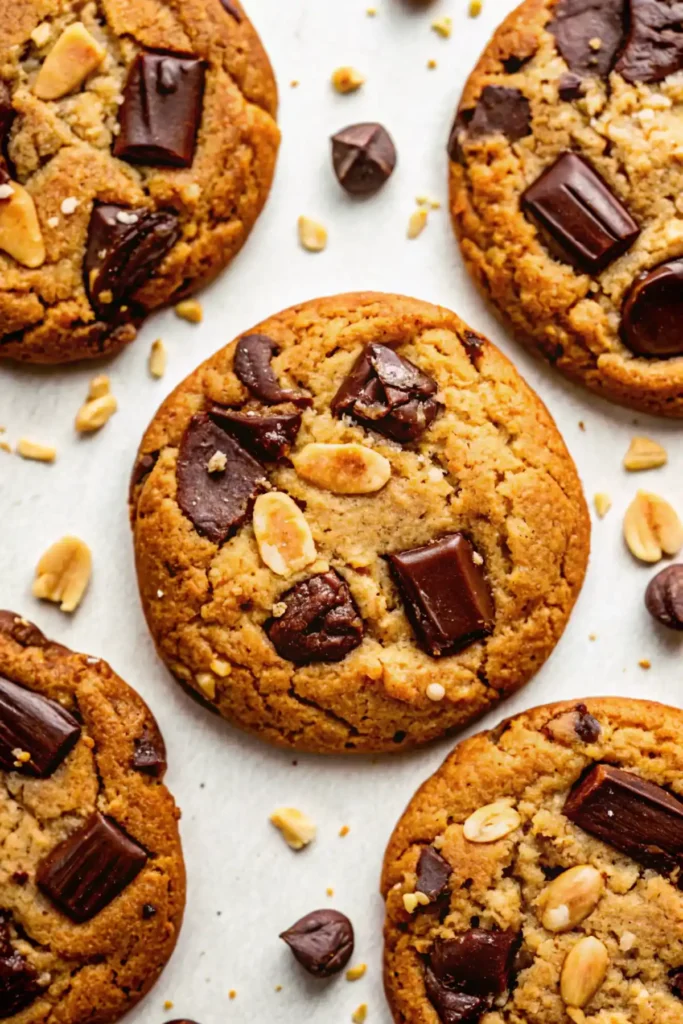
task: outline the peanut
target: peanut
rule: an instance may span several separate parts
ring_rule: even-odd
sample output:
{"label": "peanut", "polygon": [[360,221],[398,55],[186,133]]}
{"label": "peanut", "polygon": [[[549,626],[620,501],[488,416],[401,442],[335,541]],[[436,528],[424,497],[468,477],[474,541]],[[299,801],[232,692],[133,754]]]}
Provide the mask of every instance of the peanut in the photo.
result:
{"label": "peanut", "polygon": [[519,827],[521,820],[520,815],[508,801],[502,800],[485,806],[474,812],[465,822],[463,828],[464,835],[467,840],[474,843],[482,844],[494,842],[505,837]]}
{"label": "peanut", "polygon": [[567,1006],[583,1009],[595,995],[603,983],[609,966],[609,957],[605,945],[594,936],[585,936],[576,943],[569,952],[564,962],[561,975],[560,988],[562,999]]}
{"label": "peanut", "polygon": [[683,526],[676,512],[668,502],[656,495],[640,490],[627,510],[624,520],[624,536],[631,553],[640,560],[649,563],[655,563],[661,560],[664,554],[672,556],[678,553],[683,545]]}
{"label": "peanut", "polygon": [[316,560],[317,556],[315,544],[307,521],[302,511],[289,495],[277,491],[258,496],[253,511],[253,528],[262,561],[277,575],[284,576],[299,571]]}
{"label": "peanut", "polygon": [[296,472],[303,479],[323,489],[339,494],[355,495],[373,493],[385,486],[391,475],[391,465],[387,459],[372,449],[360,444],[330,444],[310,443],[292,458]]}
{"label": "peanut", "polygon": [[601,899],[604,889],[603,879],[599,871],[589,865],[582,865],[570,869],[562,873],[547,886],[540,898],[541,922],[548,931],[555,932],[569,931],[591,914]]}

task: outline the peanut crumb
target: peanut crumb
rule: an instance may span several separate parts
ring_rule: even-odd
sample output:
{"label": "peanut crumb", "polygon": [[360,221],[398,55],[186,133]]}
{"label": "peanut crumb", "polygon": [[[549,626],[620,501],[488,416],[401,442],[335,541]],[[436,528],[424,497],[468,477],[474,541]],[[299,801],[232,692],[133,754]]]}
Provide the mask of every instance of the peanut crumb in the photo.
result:
{"label": "peanut crumb", "polygon": [[346,970],[346,981],[353,982],[359,980],[364,976],[367,970],[367,966],[364,962]]}
{"label": "peanut crumb", "polygon": [[51,38],[51,25],[47,22],[42,22],[30,33],[30,37],[34,43],[39,48],[44,47]]}
{"label": "peanut crumb", "polygon": [[423,206],[413,212],[409,220],[407,232],[407,237],[412,240],[417,238],[423,231],[427,224],[428,216],[428,212]]}
{"label": "peanut crumb", "polygon": [[169,1010],[173,1008],[174,1005],[172,1001],[168,1000],[166,1000],[163,1005],[164,1010]]}
{"label": "peanut crumb", "polygon": [[452,19],[445,15],[444,17],[437,19],[432,22],[431,28],[439,35],[443,38],[448,38],[451,36],[452,28]]}
{"label": "peanut crumb", "polygon": [[430,902],[429,898],[423,892],[415,892],[411,893],[407,893],[403,895],[403,902],[405,910],[410,914],[414,913],[418,906],[427,906]]}
{"label": "peanut crumb", "polygon": [[166,370],[168,354],[166,347],[162,339],[157,339],[152,343],[148,363],[149,371],[152,377],[159,379],[163,376]]}
{"label": "peanut crumb", "polygon": [[307,815],[295,808],[282,807],[276,810],[270,817],[270,821],[281,833],[286,843],[295,851],[300,851],[314,840],[317,833],[317,829],[314,823]]}
{"label": "peanut crumb", "polygon": [[474,18],[478,17],[481,13],[483,8],[483,0],[470,0],[469,9],[469,16]]}
{"label": "peanut crumb", "polygon": [[69,196],[62,201],[61,206],[61,212],[66,216],[72,215],[81,204],[77,198],[73,196]]}
{"label": "peanut crumb", "polygon": [[330,887],[329,886],[326,890],[326,895],[330,898],[334,896],[334,889]]}
{"label": "peanut crumb", "polygon": [[236,990],[232,989],[229,992],[229,997],[232,1001],[236,998],[237,994]]}
{"label": "peanut crumb", "polygon": [[87,398],[90,400],[103,397],[105,395],[110,393],[110,380],[107,375],[101,374],[91,379],[89,386]]}
{"label": "peanut crumb", "polygon": [[368,1007],[367,1009],[367,1004],[360,1004],[357,1008],[353,1013],[351,1017],[353,1024],[364,1024],[367,1017]]}
{"label": "peanut crumb", "polygon": [[53,229],[58,227],[60,222],[58,216],[53,216],[47,219],[47,226]]}
{"label": "peanut crumb", "polygon": [[437,703],[441,701],[445,698],[446,692],[445,688],[442,684],[434,682],[428,685],[426,689],[426,695],[430,701]]}
{"label": "peanut crumb", "polygon": [[16,452],[24,459],[48,463],[52,463],[56,460],[57,454],[56,448],[32,441],[26,438],[20,438],[16,447]]}
{"label": "peanut crumb", "polygon": [[316,253],[321,252],[326,248],[328,239],[328,233],[325,227],[319,223],[306,216],[303,215],[298,218],[298,231],[300,244],[307,251]]}
{"label": "peanut crumb", "polygon": [[345,94],[357,91],[366,81],[365,76],[355,69],[351,67],[341,67],[332,72],[331,81],[334,88],[338,93]]}
{"label": "peanut crumb", "polygon": [[189,299],[180,302],[175,307],[175,314],[180,318],[195,324],[201,323],[203,318],[203,310],[201,305],[197,299]]}
{"label": "peanut crumb", "polygon": [[271,609],[273,617],[278,618],[283,616],[287,610],[287,606],[285,602],[276,602]]}
{"label": "peanut crumb", "polygon": [[225,453],[217,450],[211,456],[207,464],[207,471],[211,474],[222,472],[226,469],[227,463],[227,457]]}
{"label": "peanut crumb", "polygon": [[602,492],[595,494],[594,499],[595,508],[599,518],[603,519],[612,506],[611,498],[605,493]]}
{"label": "peanut crumb", "polygon": [[368,7],[366,11],[367,16],[370,17],[375,17],[377,14],[377,9],[374,7]]}
{"label": "peanut crumb", "polygon": [[14,194],[15,190],[11,185],[7,183],[0,184],[0,200],[8,199]]}
{"label": "peanut crumb", "polygon": [[208,672],[198,673],[196,677],[196,681],[203,693],[209,700],[214,700],[216,695],[216,680],[212,673]]}
{"label": "peanut crumb", "polygon": [[92,737],[88,736],[83,736],[82,739],[83,744],[89,749],[93,750],[95,746],[95,742]]}
{"label": "peanut crumb", "polygon": [[649,670],[652,667],[649,659],[641,659],[638,663],[641,668],[645,670]]}
{"label": "peanut crumb", "polygon": [[344,837],[349,834],[350,830],[349,826],[345,825],[340,828],[339,835],[340,837]]}
{"label": "peanut crumb", "polygon": [[427,62],[427,68],[431,70],[436,69],[438,65],[437,66],[437,61],[433,59],[429,59]]}
{"label": "peanut crumb", "polygon": [[300,85],[300,81],[296,79],[294,79],[290,81],[290,87],[292,88],[296,88]]}
{"label": "peanut crumb", "polygon": [[51,601],[60,605],[60,611],[71,614],[80,604],[90,581],[92,569],[92,557],[89,547],[79,538],[72,536],[65,536],[51,546],[40,559],[36,568],[32,593],[38,599]]}
{"label": "peanut crumb", "polygon": [[597,639],[597,634],[593,633],[589,634],[589,639],[591,642],[595,642]]}
{"label": "peanut crumb", "polygon": [[589,41],[589,45],[592,50],[596,52],[602,48],[602,41],[599,37],[594,37]]}

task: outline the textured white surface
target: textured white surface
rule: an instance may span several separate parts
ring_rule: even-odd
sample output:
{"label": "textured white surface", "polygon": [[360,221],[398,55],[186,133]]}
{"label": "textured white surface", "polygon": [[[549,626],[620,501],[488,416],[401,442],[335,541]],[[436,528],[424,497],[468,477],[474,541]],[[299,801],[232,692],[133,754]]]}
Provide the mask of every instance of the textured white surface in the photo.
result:
{"label": "textured white surface", "polygon": [[[409,243],[404,234],[415,196],[426,192],[445,202],[446,142],[453,110],[467,73],[499,19],[514,5],[508,0],[486,0],[481,18],[467,18],[467,0],[439,0],[419,14],[397,0],[376,0],[377,18],[366,17],[367,0],[248,0],[247,5],[273,60],[281,90],[282,150],[273,194],[253,236],[230,270],[203,296],[204,324],[192,327],[167,312],[150,320],[131,349],[105,366],[121,409],[99,435],[80,440],[71,425],[96,367],[42,371],[0,366],[0,420],[14,441],[21,436],[58,444],[59,458],[49,467],[0,453],[0,514],[2,525],[0,604],[35,620],[49,635],[73,647],[102,656],[147,699],[160,721],[170,752],[169,784],[183,810],[182,830],[190,882],[185,925],[173,960],[153,992],[131,1016],[142,1024],[186,1016],[204,1024],[219,1022],[345,1022],[360,1002],[368,1002],[370,1024],[389,1022],[381,985],[381,907],[377,886],[384,845],[406,801],[453,745],[448,741],[396,759],[332,760],[291,756],[244,737],[199,708],[177,688],[156,658],[138,604],[125,502],[130,465],[141,434],[164,395],[205,357],[268,314],[303,299],[357,288],[402,292],[448,305],[502,346],[549,405],[575,457],[588,495],[607,490],[615,505],[604,521],[595,523],[592,562],[583,595],[558,651],[529,687],[482,723],[489,727],[504,716],[550,699],[602,694],[645,696],[681,704],[681,639],[653,626],[643,608],[643,589],[654,572],[633,562],[621,540],[621,516],[638,486],[661,493],[683,510],[683,450],[680,426],[634,415],[590,398],[521,351],[484,307],[464,273],[445,209],[433,212],[423,236]],[[349,913],[357,930],[355,961],[369,963],[363,981],[314,983],[297,968],[277,934],[304,913],[327,904]],[[376,119],[388,126],[398,146],[399,166],[383,193],[368,201],[351,201],[342,194],[330,170],[328,135],[346,124]],[[41,553],[64,533],[75,533],[92,545],[94,578],[82,606],[72,619],[30,597],[33,569]],[[306,810],[319,824],[319,838],[306,852],[293,854],[268,822],[269,812],[284,803]],[[620,466],[632,434],[647,433],[668,446],[671,465],[653,473],[630,476]],[[311,256],[297,246],[296,219],[301,212],[321,220],[330,230],[328,250]],[[333,68],[350,63],[368,76],[360,93],[338,97],[328,83]],[[160,336],[170,349],[168,373],[154,382],[146,371],[149,347]],[[453,36],[445,41],[429,29],[432,18],[447,14],[453,18]],[[649,673],[637,666],[645,656],[653,662]],[[337,837],[343,824],[351,826],[347,838]]]}

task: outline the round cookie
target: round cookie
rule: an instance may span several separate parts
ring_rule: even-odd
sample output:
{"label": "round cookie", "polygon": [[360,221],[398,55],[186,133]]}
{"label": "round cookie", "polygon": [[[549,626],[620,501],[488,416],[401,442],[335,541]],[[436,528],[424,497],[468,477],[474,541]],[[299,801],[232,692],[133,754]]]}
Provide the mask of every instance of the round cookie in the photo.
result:
{"label": "round cookie", "polygon": [[526,0],[497,30],[466,85],[449,141],[451,213],[467,266],[480,287],[514,328],[517,335],[566,375],[608,399],[646,412],[683,418],[683,341],[679,326],[683,308],[683,228],[681,118],[683,51],[678,8],[645,0]]}
{"label": "round cookie", "polygon": [[3,776],[0,808],[3,854],[0,869],[0,1019],[32,1024],[58,1020],[67,1024],[115,1022],[151,988],[174,949],[185,903],[185,873],[177,825],[178,811],[162,780],[166,765],[164,743],[151,712],[139,696],[102,661],[74,653],[46,639],[36,627],[10,612],[0,612],[0,772]]}
{"label": "round cookie", "polygon": [[683,1017],[683,895],[679,886],[683,845],[683,712],[646,701],[613,698],[559,703],[529,711],[460,744],[410,802],[388,845],[381,888],[386,901],[385,948],[385,987],[395,1020],[407,1024],[551,1024],[644,1021],[679,1024]]}
{"label": "round cookie", "polygon": [[224,269],[243,244],[269,195],[279,142],[276,86],[268,59],[238,0],[85,0],[16,0],[0,6],[0,358],[55,364],[114,353],[130,342],[148,312],[187,295]]}
{"label": "round cookie", "polygon": [[174,674],[232,722],[278,744],[320,752],[395,751],[432,739],[469,721],[527,682],[548,657],[562,633],[584,578],[589,548],[589,519],[575,467],[546,409],[500,352],[448,310],[401,296],[365,293],[314,300],[273,316],[210,358],[166,399],[144,437],[132,477],[131,510],[139,584],[145,613],[160,655]]}

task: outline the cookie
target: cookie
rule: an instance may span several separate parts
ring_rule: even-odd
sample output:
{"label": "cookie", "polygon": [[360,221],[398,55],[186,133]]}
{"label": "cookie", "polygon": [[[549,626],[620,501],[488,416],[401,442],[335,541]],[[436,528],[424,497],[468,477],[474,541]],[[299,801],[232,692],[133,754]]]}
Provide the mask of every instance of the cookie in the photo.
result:
{"label": "cookie", "polygon": [[475,280],[520,337],[560,371],[605,398],[644,412],[683,418],[683,338],[678,327],[683,310],[683,150],[680,144],[681,116],[683,53],[678,6],[649,0],[526,0],[497,30],[466,85],[449,140],[451,212],[466,264]]}
{"label": "cookie", "polygon": [[683,1017],[683,894],[679,886],[683,857],[683,711],[644,701],[610,698],[555,704],[526,712],[460,744],[410,802],[388,845],[381,888],[386,901],[385,987],[395,1020],[408,1024],[504,1024],[549,1024],[652,1021],[658,1024],[679,1024]]}
{"label": "cookie", "polygon": [[276,87],[268,59],[238,0],[85,0],[13,0],[0,8],[0,357],[42,363],[60,363],[112,354],[136,338],[137,328],[149,311],[188,295],[222,270],[244,243],[269,194],[279,142]]}
{"label": "cookie", "polygon": [[161,656],[174,675],[229,720],[274,743],[318,752],[394,751],[432,739],[471,720],[528,681],[549,655],[562,633],[584,577],[589,545],[589,520],[576,471],[548,411],[499,351],[446,309],[401,296],[365,293],[315,300],[273,316],[211,357],[165,401],[142,440],[131,483],[131,510],[139,584],[147,621]]}
{"label": "cookie", "polygon": [[140,697],[102,661],[76,653],[48,640],[36,627],[11,612],[0,612],[0,770],[3,782],[0,812],[3,852],[0,870],[0,1018],[25,1024],[57,1020],[70,1024],[117,1021],[154,983],[174,949],[185,905],[185,875],[174,801],[162,782],[167,763],[163,740],[153,716]]}

